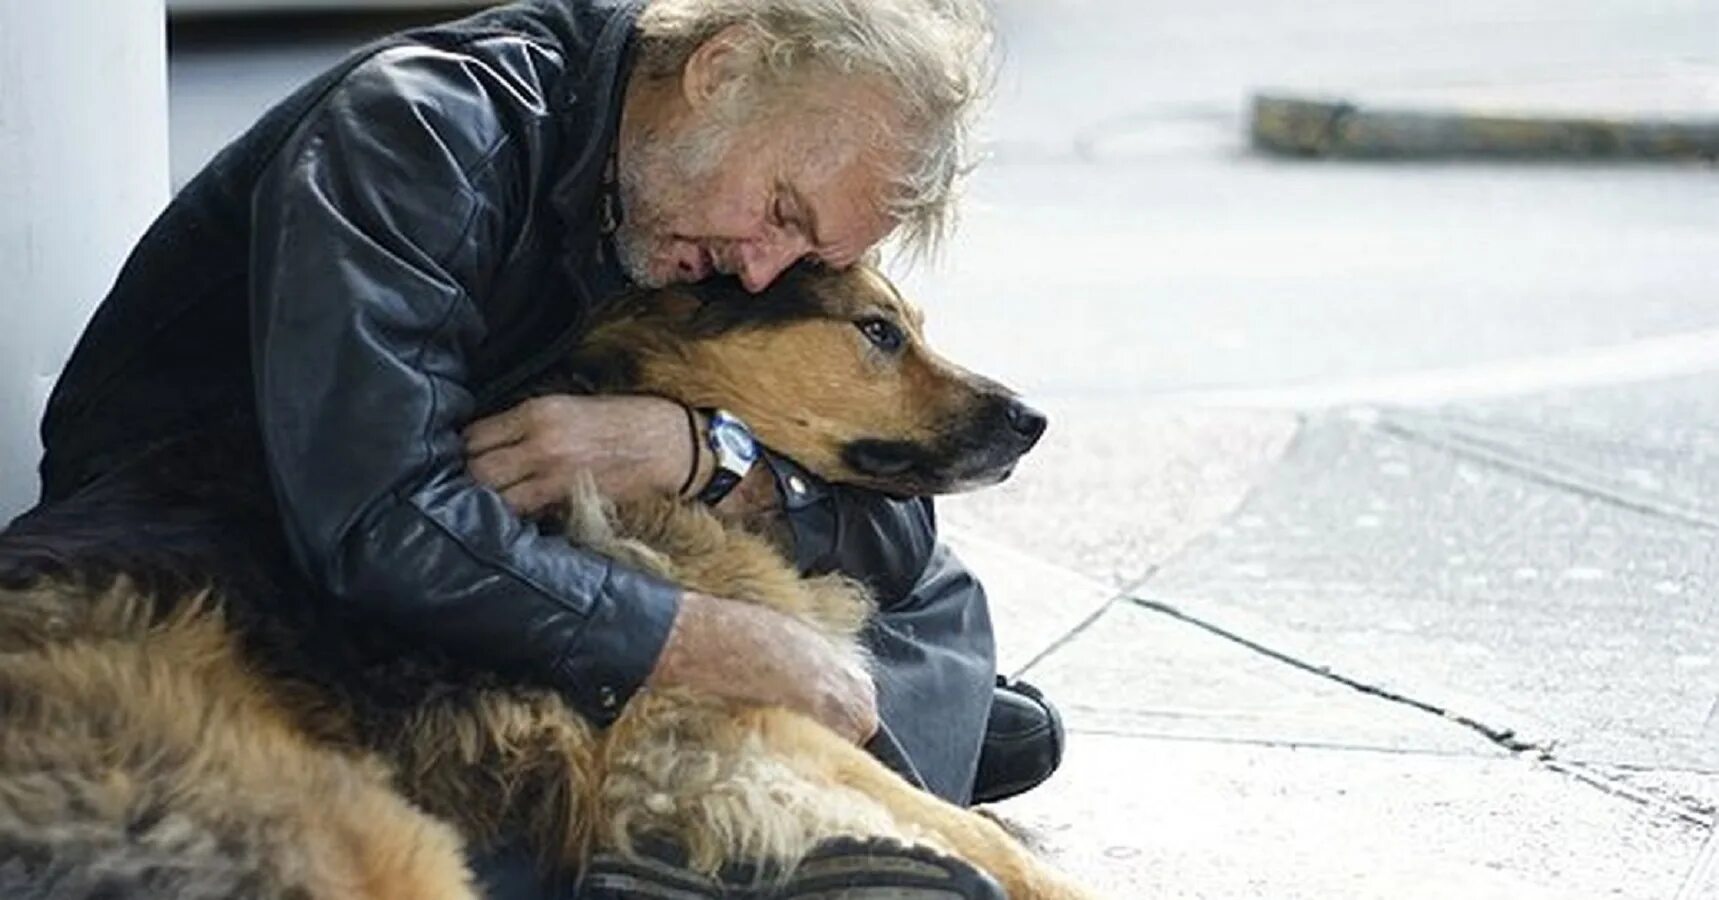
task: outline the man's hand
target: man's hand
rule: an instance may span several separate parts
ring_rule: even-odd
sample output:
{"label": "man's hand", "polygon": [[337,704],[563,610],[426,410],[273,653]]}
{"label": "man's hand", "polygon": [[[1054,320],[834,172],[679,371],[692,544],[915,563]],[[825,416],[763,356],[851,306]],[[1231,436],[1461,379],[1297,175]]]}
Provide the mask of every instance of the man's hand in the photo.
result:
{"label": "man's hand", "polygon": [[[601,493],[616,499],[679,491],[694,460],[685,409],[670,401],[644,396],[579,397],[556,395],[529,400],[510,410],[472,424],[465,432],[469,471],[476,480],[499,491],[514,511],[530,515],[567,498],[581,471],[591,472]],[[875,687],[864,669],[806,624],[765,607],[688,592],[647,684],[683,687],[743,701],[788,707],[811,717],[857,743],[867,741],[878,728]],[[759,464],[715,512],[735,520],[769,515],[780,504],[767,465]],[[702,453],[695,485],[707,483],[714,465],[714,453]]]}
{"label": "man's hand", "polygon": [[[568,498],[581,471],[590,471],[600,492],[613,499],[625,500],[653,493],[674,493],[687,483],[689,469],[694,463],[692,436],[683,407],[671,401],[643,395],[570,396],[551,395],[528,400],[509,410],[471,424],[464,432],[469,473],[479,482],[498,491],[518,514],[531,515]],[[759,463],[714,510],[722,518],[741,523],[764,523],[780,509],[780,503],[768,465]],[[695,493],[710,481],[715,465],[715,454],[707,450],[699,452],[691,492]],[[708,423],[701,414],[697,419],[697,441],[706,442]]]}
{"label": "man's hand", "polygon": [[668,639],[645,685],[684,687],[741,701],[788,707],[811,717],[857,744],[869,741],[879,726],[874,682],[863,668],[806,624],[765,607],[688,592],[684,598]]}
{"label": "man's hand", "polygon": [[621,501],[654,493],[674,493],[684,484],[694,458],[685,409],[671,401],[649,396],[588,396],[552,395],[530,399],[503,413],[473,423],[464,431],[469,472],[476,480],[498,491],[516,512],[528,516],[567,499],[581,472],[590,472],[602,494]]}

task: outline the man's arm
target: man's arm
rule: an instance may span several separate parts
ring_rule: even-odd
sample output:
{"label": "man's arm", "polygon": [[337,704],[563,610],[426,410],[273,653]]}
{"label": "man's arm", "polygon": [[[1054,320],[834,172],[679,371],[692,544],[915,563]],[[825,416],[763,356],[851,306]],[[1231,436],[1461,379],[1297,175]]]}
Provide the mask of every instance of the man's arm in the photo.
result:
{"label": "man's arm", "polygon": [[516,175],[513,141],[497,112],[509,83],[475,59],[408,48],[387,51],[359,67],[311,112],[263,173],[254,196],[251,299],[254,378],[263,442],[289,542],[301,567],[338,601],[481,665],[532,674],[561,690],[585,714],[601,722],[613,717],[645,678],[667,636],[678,606],[678,590],[539,533],[466,476],[457,429],[474,411],[466,364],[486,330],[476,297],[504,248],[514,210],[503,207],[498,184]]}
{"label": "man's arm", "polygon": [[[481,666],[521,672],[560,690],[581,712],[598,722],[610,721],[647,677],[828,714],[827,683],[804,676],[825,661],[808,630],[784,617],[737,612],[731,600],[682,595],[678,588],[613,564],[519,520],[496,492],[480,487],[466,471],[458,429],[475,411],[466,363],[486,332],[479,300],[518,218],[518,148],[508,130],[519,116],[551,113],[510,97],[533,89],[471,57],[408,47],[385,52],[358,68],[314,109],[265,169],[254,196],[251,300],[254,377],[266,455],[289,543],[301,567],[338,602]],[[760,661],[739,672],[701,659],[713,645],[746,648]],[[776,658],[757,650],[783,641],[802,650]],[[869,703],[861,703],[857,726],[837,721],[863,738]]]}

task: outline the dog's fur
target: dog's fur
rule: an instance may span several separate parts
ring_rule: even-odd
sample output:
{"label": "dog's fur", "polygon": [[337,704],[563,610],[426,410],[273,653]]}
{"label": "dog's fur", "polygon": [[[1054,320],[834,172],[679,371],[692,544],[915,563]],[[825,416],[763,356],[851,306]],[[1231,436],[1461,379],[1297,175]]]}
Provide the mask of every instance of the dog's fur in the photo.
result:
{"label": "dog's fur", "polygon": [[[550,868],[574,868],[595,848],[629,849],[638,837],[666,837],[686,847],[696,868],[711,872],[730,860],[763,860],[782,872],[823,839],[878,835],[954,853],[994,875],[1014,899],[1081,896],[988,819],[920,792],[826,728],[787,709],[741,705],[676,689],[641,692],[607,731],[594,730],[553,693],[407,655],[334,676],[294,657],[307,633],[231,586],[215,594],[150,580],[150,566],[69,553],[70,561],[51,574],[13,575],[0,601],[0,895],[169,897],[462,898],[474,896],[462,850],[522,833]],[[632,296],[601,314],[568,373],[591,390],[647,392],[737,412],[769,444],[828,480],[904,494],[945,492],[1002,479],[1039,432],[1007,390],[938,359],[923,343],[917,313],[871,268],[842,273],[793,270],[762,298],[719,284]],[[703,593],[754,600],[802,619],[857,659],[857,632],[872,608],[863,586],[840,576],[800,577],[761,521],[743,527],[668,497],[612,506],[587,486],[568,499],[568,536],[575,542]],[[181,467],[169,480],[222,478]]]}

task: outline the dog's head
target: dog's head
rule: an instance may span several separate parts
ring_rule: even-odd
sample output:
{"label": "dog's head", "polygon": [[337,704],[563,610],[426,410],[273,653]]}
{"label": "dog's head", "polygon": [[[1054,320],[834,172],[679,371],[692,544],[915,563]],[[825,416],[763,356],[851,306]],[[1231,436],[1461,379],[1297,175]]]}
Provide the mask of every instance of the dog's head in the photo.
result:
{"label": "dog's head", "polygon": [[793,459],[826,480],[906,495],[956,492],[1002,481],[1042,434],[1047,420],[1001,385],[961,369],[932,352],[923,339],[920,315],[876,269],[863,265],[838,273],[803,264],[790,270],[762,295],[748,295],[732,278],[630,296],[602,315],[573,361],[577,374],[600,391],[656,393],[690,406],[727,408],[748,423],[766,446]]}

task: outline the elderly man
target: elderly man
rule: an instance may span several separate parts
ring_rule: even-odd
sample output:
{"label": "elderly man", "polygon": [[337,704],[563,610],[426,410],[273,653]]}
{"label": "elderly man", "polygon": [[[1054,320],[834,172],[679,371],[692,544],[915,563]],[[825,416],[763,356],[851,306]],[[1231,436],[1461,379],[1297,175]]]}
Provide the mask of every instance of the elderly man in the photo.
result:
{"label": "elderly man", "polygon": [[[89,514],[141,453],[215,422],[243,423],[275,497],[282,547],[333,621],[369,627],[556,688],[592,721],[609,722],[640,686],[672,684],[808,712],[950,800],[994,799],[1039,783],[1055,767],[1061,741],[1053,713],[1034,693],[997,686],[983,591],[935,539],[930,505],[814,483],[784,459],[757,466],[694,449],[681,407],[649,397],[542,398],[508,408],[517,391],[579,339],[585,312],[630,283],[651,287],[729,273],[755,293],[802,258],[845,268],[893,233],[922,248],[946,233],[973,107],[984,85],[988,22],[974,0],[532,0],[394,37],[359,52],[276,107],[187,186],[142,240],[68,363],[46,413],[43,504],[16,527],[41,528],[68,507]],[[676,490],[730,513],[775,504],[788,519],[806,570],[843,569],[876,587],[882,609],[869,633],[878,679],[842,666],[797,623],[753,605],[683,591],[568,546],[529,522],[582,471],[613,495]],[[865,884],[889,885],[901,868],[880,864]]]}

